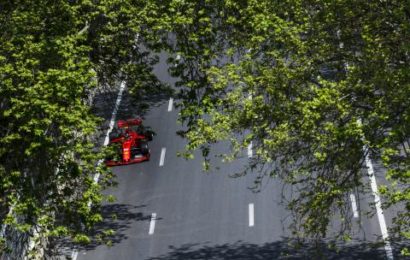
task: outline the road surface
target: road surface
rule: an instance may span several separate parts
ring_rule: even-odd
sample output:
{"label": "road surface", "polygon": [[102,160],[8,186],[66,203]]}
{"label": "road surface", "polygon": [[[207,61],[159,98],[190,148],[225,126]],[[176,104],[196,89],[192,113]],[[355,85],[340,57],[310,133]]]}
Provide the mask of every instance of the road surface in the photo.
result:
{"label": "road surface", "polygon": [[[252,155],[251,147],[244,152],[241,160],[228,164],[224,164],[214,160],[215,169],[207,173],[203,173],[201,156],[197,153],[194,160],[186,160],[177,156],[177,152],[184,150],[185,141],[175,133],[183,127],[177,123],[178,112],[174,105],[175,100],[164,96],[152,102],[150,109],[144,114],[146,125],[151,126],[157,134],[150,144],[152,156],[149,162],[113,168],[118,181],[118,188],[107,191],[117,196],[117,201],[104,207],[105,216],[117,215],[113,219],[106,221],[102,226],[116,230],[111,246],[92,244],[79,250],[75,257],[80,260],[118,260],[135,259],[139,260],[226,259],[319,259],[387,259],[384,245],[372,243],[380,240],[382,235],[377,215],[368,218],[365,213],[375,211],[367,205],[374,200],[371,190],[351,191],[350,204],[345,207],[351,211],[351,219],[353,223],[352,240],[340,245],[338,250],[333,250],[326,244],[322,245],[322,255],[318,254],[313,245],[302,245],[297,251],[289,239],[291,235],[288,227],[292,222],[291,215],[281,203],[283,187],[278,179],[266,179],[260,192],[255,193],[250,190],[258,173],[254,173],[238,178],[233,178],[230,174],[241,170]],[[123,117],[135,116],[139,113],[125,91],[118,116]],[[167,75],[165,60],[165,54],[161,54],[161,63],[156,68],[156,73],[162,81],[172,84],[176,81]],[[227,148],[225,144],[219,144],[214,147],[214,154],[222,152]],[[341,225],[336,215],[331,224],[331,229],[336,230]],[[383,172],[376,168],[376,177],[382,179]],[[391,224],[391,218],[387,217],[387,225]],[[394,257],[398,259],[396,251]]]}

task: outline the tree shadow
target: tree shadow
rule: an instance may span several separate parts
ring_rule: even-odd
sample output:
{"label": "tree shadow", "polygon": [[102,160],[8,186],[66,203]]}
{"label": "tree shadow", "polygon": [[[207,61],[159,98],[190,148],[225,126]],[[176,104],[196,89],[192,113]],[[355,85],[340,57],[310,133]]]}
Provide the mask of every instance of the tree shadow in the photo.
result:
{"label": "tree shadow", "polygon": [[[46,254],[50,256],[69,256],[74,248],[79,251],[93,250],[103,244],[114,245],[120,243],[128,238],[126,231],[130,229],[134,222],[141,221],[150,221],[151,215],[144,214],[143,210],[147,205],[140,205],[138,206],[126,204],[110,204],[106,205],[102,205],[101,212],[103,218],[102,222],[98,223],[88,235],[93,239],[89,244],[76,244],[66,238],[54,239],[51,246]],[[104,235],[104,231],[112,229],[114,233]]]}
{"label": "tree shadow", "polygon": [[[118,119],[125,119],[137,116],[142,116],[146,115],[150,108],[160,106],[170,98],[175,95],[175,90],[165,83],[160,82],[158,79],[151,79],[152,85],[137,89],[132,86],[127,86],[122,95],[121,102],[116,117]],[[93,96],[91,108],[93,114],[109,123],[117,100],[119,87],[102,87]]]}
{"label": "tree shadow", "polygon": [[[376,260],[386,259],[386,254],[381,245],[377,243],[370,243],[359,241],[341,245],[334,245],[331,241],[316,243],[298,243],[292,240],[286,238],[281,241],[262,244],[255,244],[238,241],[234,243],[228,244],[215,245],[211,246],[198,244],[186,244],[179,247],[169,246],[170,252],[161,256],[149,258],[149,260],[210,260],[229,259],[246,260],[296,259],[353,259],[351,260],[368,259]],[[394,259],[401,259],[397,255]]]}
{"label": "tree shadow", "polygon": [[138,93],[129,93],[129,102],[133,104],[138,113],[143,116],[147,114],[150,110],[150,109],[154,107],[158,107],[168,101],[170,97],[175,96],[175,90],[167,84],[163,83],[157,83],[155,87],[139,91]]}
{"label": "tree shadow", "polygon": [[[146,114],[154,107],[158,107],[168,101],[173,94],[173,91],[168,85],[160,84],[156,90],[151,92],[147,90],[140,95],[130,93],[131,90],[126,89],[123,93],[120,105],[116,114],[116,120],[124,120],[139,117],[145,119]],[[102,124],[96,129],[95,142],[98,148],[103,143],[106,133],[109,128],[111,118],[117,99],[119,89],[103,89],[94,96],[92,110],[93,114],[102,119]]]}
{"label": "tree shadow", "polygon": [[152,108],[158,107],[167,102],[173,94],[173,90],[165,86],[162,86],[157,90],[150,92],[147,90],[141,93],[129,93],[132,91],[125,91],[123,99],[119,110],[117,114],[118,119],[125,119],[134,117],[139,116],[144,118]]}
{"label": "tree shadow", "polygon": [[[140,205],[138,206],[126,204],[108,204],[101,207],[101,213],[103,217],[103,221],[97,224],[93,230],[90,235],[94,240],[90,243],[79,247],[80,250],[92,250],[94,249],[103,243],[109,243],[110,245],[114,245],[120,243],[128,238],[126,231],[132,226],[133,222],[142,221],[149,221],[152,215],[147,215],[143,213],[143,209],[147,206],[145,205]],[[112,234],[108,234],[105,236],[101,236],[105,230],[112,230],[115,232]]]}
{"label": "tree shadow", "polygon": [[93,114],[107,121],[111,119],[113,110],[114,109],[118,94],[118,90],[117,88],[113,88],[108,90],[103,88],[97,93],[95,95],[93,99],[93,103],[91,108]]}

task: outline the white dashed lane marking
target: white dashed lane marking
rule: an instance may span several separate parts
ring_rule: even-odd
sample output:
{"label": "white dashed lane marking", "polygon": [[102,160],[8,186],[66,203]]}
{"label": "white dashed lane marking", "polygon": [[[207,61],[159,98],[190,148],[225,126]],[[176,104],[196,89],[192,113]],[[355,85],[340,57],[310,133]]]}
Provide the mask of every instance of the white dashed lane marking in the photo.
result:
{"label": "white dashed lane marking", "polygon": [[248,149],[247,154],[248,152],[248,156],[250,159],[253,155],[253,151],[252,148],[253,150],[253,145],[252,140],[248,146],[247,151]]}
{"label": "white dashed lane marking", "polygon": [[166,149],[164,146],[161,150],[161,152],[159,166],[163,166],[164,164],[165,159]]}
{"label": "white dashed lane marking", "polygon": [[354,218],[358,218],[359,216],[357,206],[356,199],[354,194],[350,194],[350,198],[352,205],[352,209]]}
{"label": "white dashed lane marking", "polygon": [[156,213],[152,213],[150,222],[149,231],[149,235],[150,235],[154,234],[155,226],[156,217],[157,217]]}
{"label": "white dashed lane marking", "polygon": [[254,205],[255,204],[251,203],[248,205],[249,219],[249,227],[253,227],[254,225]]}
{"label": "white dashed lane marking", "polygon": [[174,67],[177,67],[181,58],[182,57],[178,54],[175,59]]}
{"label": "white dashed lane marking", "polygon": [[173,98],[170,98],[168,106],[168,112],[171,112],[173,107],[173,100],[174,102]]}

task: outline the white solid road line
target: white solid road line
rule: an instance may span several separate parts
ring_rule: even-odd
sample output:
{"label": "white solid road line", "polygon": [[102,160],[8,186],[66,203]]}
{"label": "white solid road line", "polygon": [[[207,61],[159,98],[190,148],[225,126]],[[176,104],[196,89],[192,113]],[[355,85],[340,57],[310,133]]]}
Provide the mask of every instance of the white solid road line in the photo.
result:
{"label": "white solid road line", "polygon": [[370,158],[369,155],[366,145],[363,149],[366,155],[365,159],[366,167],[367,165],[368,176],[370,180],[371,187],[374,198],[375,205],[381,231],[384,242],[385,252],[386,250],[386,255],[388,260],[393,260],[393,254],[391,245],[389,241],[389,237],[383,211],[381,207],[381,202],[380,197],[378,194],[378,189],[374,172],[373,166]]}
{"label": "white solid road line", "polygon": [[[124,81],[122,81],[120,85],[120,88],[117,97],[114,109],[112,113],[111,119],[110,121],[109,128],[107,131],[103,145],[107,146],[109,142],[109,135],[112,131],[114,127],[116,119],[116,117],[122,98],[123,93],[126,85]],[[77,259],[78,253],[77,249],[74,249],[71,255],[71,259],[75,260]],[[100,175],[98,172],[94,175],[94,182],[98,182]],[[92,204],[90,200],[87,205],[89,206],[87,207],[91,207]],[[99,164],[103,162],[103,160],[101,160],[97,163]]]}
{"label": "white solid road line", "polygon": [[164,146],[161,150],[161,152],[159,166],[163,166],[164,164],[166,149]]}
{"label": "white solid road line", "polygon": [[104,142],[104,146],[108,145],[109,141],[109,135],[112,131],[114,127],[116,119],[116,116],[121,102],[123,93],[125,89],[125,81],[121,82],[120,88],[118,93],[115,105],[111,118],[108,131],[107,130],[106,136]]}
{"label": "white solid road line", "polygon": [[76,260],[78,256],[78,251],[76,250],[74,250],[71,255],[71,258],[74,260]]}
{"label": "white solid road line", "polygon": [[248,205],[249,219],[249,227],[253,227],[254,225],[254,205],[255,204],[251,203]]}
{"label": "white solid road line", "polygon": [[[108,145],[109,141],[109,136],[113,129],[115,125],[116,117],[122,98],[123,93],[126,85],[124,81],[122,81],[120,87],[117,97],[114,109],[113,110],[109,126],[109,128],[107,131],[103,145],[106,146]],[[97,173],[94,176],[94,182],[98,182],[100,175],[101,174]],[[98,164],[102,163],[103,159],[98,162]],[[88,205],[91,206],[91,205],[92,204]]]}
{"label": "white solid road line", "polygon": [[253,152],[252,148],[253,150],[253,145],[252,140],[248,146],[247,151],[249,159],[250,158],[253,156]]}
{"label": "white solid road line", "polygon": [[168,112],[171,112],[173,107],[173,103],[174,99],[171,97],[169,101],[168,108]]}
{"label": "white solid road line", "polygon": [[356,199],[354,194],[350,194],[350,198],[352,205],[352,209],[354,218],[358,218],[359,216],[357,206]]}
{"label": "white solid road line", "polygon": [[[363,145],[363,152],[365,156],[365,162],[371,187],[372,193],[374,197],[375,206],[378,219],[381,231],[387,258],[389,260],[393,260],[393,254],[391,245],[389,239],[389,237],[383,211],[381,207],[381,201],[380,197],[378,193],[378,189],[373,167],[370,157],[368,147],[365,145]],[[361,119],[358,119],[357,121],[359,125],[363,125]],[[363,134],[362,139],[365,140],[365,136]]]}
{"label": "white solid road line", "polygon": [[150,222],[149,233],[147,234],[151,235],[154,234],[155,226],[156,217],[156,213],[152,213]]}

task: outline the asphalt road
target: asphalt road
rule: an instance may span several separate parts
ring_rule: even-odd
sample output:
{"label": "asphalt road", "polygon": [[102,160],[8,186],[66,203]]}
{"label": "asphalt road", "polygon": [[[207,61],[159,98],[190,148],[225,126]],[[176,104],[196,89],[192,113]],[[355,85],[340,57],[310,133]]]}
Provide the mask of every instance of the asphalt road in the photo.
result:
{"label": "asphalt road", "polygon": [[[318,254],[314,245],[305,244],[296,249],[289,239],[291,235],[287,227],[291,224],[292,219],[290,214],[281,203],[282,185],[279,180],[271,179],[265,182],[261,191],[255,194],[250,190],[257,173],[238,178],[231,177],[230,173],[239,171],[248,159],[247,151],[244,151],[243,159],[230,164],[224,164],[215,160],[214,166],[218,167],[205,174],[202,170],[202,160],[198,153],[194,160],[186,160],[177,156],[177,151],[182,151],[186,142],[175,133],[182,128],[177,122],[177,112],[167,97],[155,101],[145,115],[145,124],[152,127],[157,134],[150,144],[152,156],[149,162],[113,168],[118,181],[118,188],[107,191],[117,196],[117,202],[104,206],[104,213],[107,217],[115,213],[116,217],[102,224],[105,227],[110,227],[116,230],[111,246],[91,244],[78,252],[77,259],[99,260],[108,259],[122,260],[131,259],[143,260],[224,259],[387,259],[383,245],[372,243],[380,240],[381,233],[377,216],[367,218],[365,212],[375,212],[367,204],[374,199],[369,190],[352,192],[356,206],[348,205],[354,227],[352,234],[353,239],[333,250],[327,244],[319,245],[322,249],[322,255]],[[138,111],[131,109],[134,105],[125,92],[119,115],[137,115]],[[161,62],[155,71],[161,80],[172,84],[175,80],[167,76],[165,63]],[[332,229],[337,230],[340,226],[340,221],[336,216],[331,223]],[[215,145],[214,151],[218,153],[227,149],[225,144]]]}

